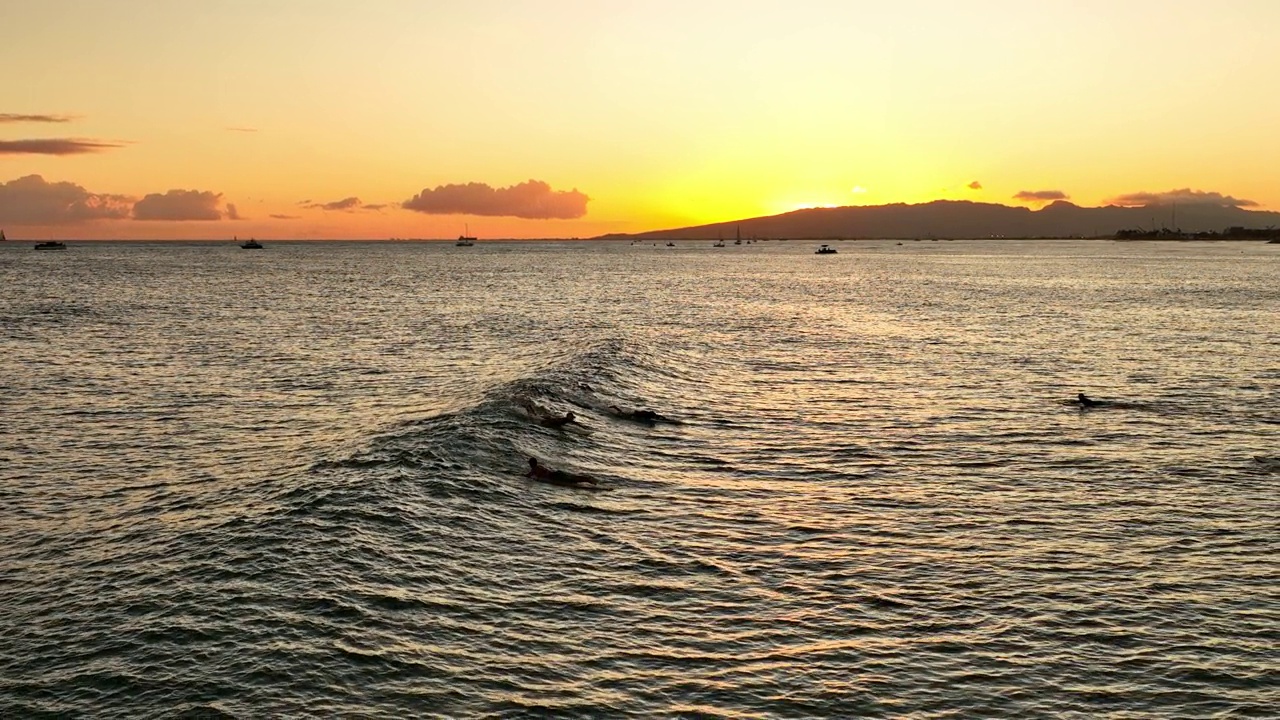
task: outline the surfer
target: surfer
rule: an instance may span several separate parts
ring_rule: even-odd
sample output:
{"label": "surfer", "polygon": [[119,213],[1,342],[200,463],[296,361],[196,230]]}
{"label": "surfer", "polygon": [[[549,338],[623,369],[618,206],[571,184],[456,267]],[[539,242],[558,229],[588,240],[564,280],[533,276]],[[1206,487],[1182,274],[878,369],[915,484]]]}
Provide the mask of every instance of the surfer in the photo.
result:
{"label": "surfer", "polygon": [[593,486],[597,485],[597,481],[591,476],[552,469],[541,465],[536,457],[529,457],[529,463],[530,469],[526,476],[530,478],[557,485],[570,486],[589,485]]}
{"label": "surfer", "polygon": [[572,411],[568,411],[563,417],[555,416],[548,416],[542,417],[539,421],[543,426],[554,428],[561,428],[569,424],[575,424],[582,425],[576,419],[575,415]]}
{"label": "surfer", "polygon": [[1100,406],[1106,404],[1105,401],[1094,400],[1088,397],[1083,393],[1078,393],[1077,399],[1078,404],[1083,408],[1091,408]]}
{"label": "surfer", "polygon": [[608,408],[617,416],[623,418],[651,424],[659,422],[665,422],[674,423],[675,421],[654,411],[646,409],[642,409],[630,411],[626,411],[615,405],[612,405]]}
{"label": "surfer", "polygon": [[526,411],[531,418],[539,424],[551,428],[562,428],[569,424],[583,425],[576,420],[575,414],[570,411],[561,416],[544,408],[527,398],[517,398],[516,403]]}

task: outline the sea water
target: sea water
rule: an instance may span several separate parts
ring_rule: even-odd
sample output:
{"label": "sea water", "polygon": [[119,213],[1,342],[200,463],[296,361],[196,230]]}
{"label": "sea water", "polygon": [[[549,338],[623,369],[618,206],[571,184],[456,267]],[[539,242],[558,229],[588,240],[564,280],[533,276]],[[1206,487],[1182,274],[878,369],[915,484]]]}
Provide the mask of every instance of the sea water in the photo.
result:
{"label": "sea water", "polygon": [[[1280,341],[1280,249],[1259,243],[957,242],[836,242],[839,255],[815,256],[816,243],[771,241],[719,249],[704,241],[664,243],[269,243],[252,253],[229,243],[75,243],[56,255],[9,243],[0,257],[0,717],[913,717],[1275,717],[1280,630]],[[599,479],[598,491],[551,486],[524,478],[528,458]],[[653,409],[679,422],[649,425],[620,418],[609,407]],[[552,430],[537,415],[569,411],[582,425]],[[1113,403],[1086,411],[1069,403],[1078,391]]]}

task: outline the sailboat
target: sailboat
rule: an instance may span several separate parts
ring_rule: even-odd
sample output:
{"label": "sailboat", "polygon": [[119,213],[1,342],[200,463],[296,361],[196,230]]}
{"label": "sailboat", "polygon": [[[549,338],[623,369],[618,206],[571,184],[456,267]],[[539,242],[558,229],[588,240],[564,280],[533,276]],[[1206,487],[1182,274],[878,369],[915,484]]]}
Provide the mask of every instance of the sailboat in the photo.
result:
{"label": "sailboat", "polygon": [[0,229],[0,242],[2,242],[6,241],[6,238],[4,233],[2,229]]}
{"label": "sailboat", "polygon": [[742,243],[740,231],[740,226],[736,228],[735,245],[741,245]]}
{"label": "sailboat", "polygon": [[455,243],[455,246],[466,247],[473,246],[475,242],[476,238],[469,235],[469,225],[464,225],[465,230],[464,234],[460,236]]}

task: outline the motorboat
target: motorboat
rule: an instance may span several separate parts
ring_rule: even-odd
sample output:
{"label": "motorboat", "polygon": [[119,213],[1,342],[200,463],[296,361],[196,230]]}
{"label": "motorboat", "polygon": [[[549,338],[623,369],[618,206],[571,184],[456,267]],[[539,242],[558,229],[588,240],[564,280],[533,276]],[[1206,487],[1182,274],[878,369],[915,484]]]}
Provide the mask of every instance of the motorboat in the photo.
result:
{"label": "motorboat", "polygon": [[38,251],[59,250],[65,250],[66,246],[64,243],[56,241],[40,242],[34,246],[34,249]]}
{"label": "motorboat", "polygon": [[263,249],[264,246],[256,241],[257,240],[251,238],[247,241],[240,244],[240,248],[245,249]]}
{"label": "motorboat", "polygon": [[827,244],[822,244],[815,252],[815,254],[837,254],[838,251],[834,248]]}

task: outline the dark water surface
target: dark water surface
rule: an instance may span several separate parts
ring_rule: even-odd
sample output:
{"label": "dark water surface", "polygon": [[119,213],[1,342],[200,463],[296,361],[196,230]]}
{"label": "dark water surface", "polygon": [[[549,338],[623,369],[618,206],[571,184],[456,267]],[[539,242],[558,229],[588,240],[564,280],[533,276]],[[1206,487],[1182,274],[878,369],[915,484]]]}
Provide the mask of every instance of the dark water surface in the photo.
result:
{"label": "dark water surface", "polygon": [[[74,244],[61,254],[10,242],[0,253],[0,717],[617,717],[1275,717],[1280,696],[1280,465],[1254,460],[1280,455],[1280,249],[1258,243],[964,242],[839,242],[840,255],[814,256],[812,243],[661,247],[598,243],[346,244],[272,243],[257,253],[226,244]],[[601,479],[597,492],[544,485],[521,478],[527,456]],[[607,406],[653,408],[682,422],[650,426],[615,418]],[[585,425],[565,431],[538,425],[528,407],[575,412]],[[1064,403],[1081,390],[1116,404],[1086,411]]]}

